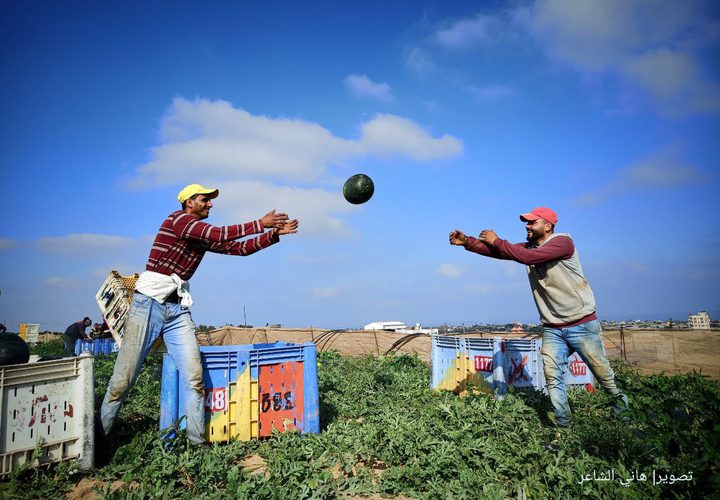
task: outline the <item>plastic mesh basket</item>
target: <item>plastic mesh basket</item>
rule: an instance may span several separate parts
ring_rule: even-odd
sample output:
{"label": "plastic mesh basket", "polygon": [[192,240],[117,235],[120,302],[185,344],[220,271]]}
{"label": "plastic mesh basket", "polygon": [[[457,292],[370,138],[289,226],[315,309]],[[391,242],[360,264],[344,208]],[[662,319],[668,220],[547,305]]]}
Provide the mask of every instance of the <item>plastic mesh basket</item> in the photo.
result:
{"label": "plastic mesh basket", "polygon": [[96,301],[115,341],[120,345],[122,340],[122,330],[125,323],[132,299],[136,283],[139,276],[137,273],[127,276],[120,275],[117,271],[112,269],[96,295]]}

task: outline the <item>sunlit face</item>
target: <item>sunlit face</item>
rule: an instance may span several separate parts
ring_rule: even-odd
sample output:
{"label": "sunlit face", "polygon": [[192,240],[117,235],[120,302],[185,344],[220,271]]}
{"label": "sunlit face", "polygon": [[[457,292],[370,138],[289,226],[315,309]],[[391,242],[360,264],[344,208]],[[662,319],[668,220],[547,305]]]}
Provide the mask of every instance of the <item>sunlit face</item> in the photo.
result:
{"label": "sunlit face", "polygon": [[206,194],[201,194],[186,200],[186,207],[185,211],[195,218],[199,220],[207,218],[210,210],[213,206],[212,201]]}
{"label": "sunlit face", "polygon": [[551,232],[552,228],[552,224],[541,218],[531,221],[527,221],[526,224],[527,236],[526,238],[528,242],[536,243],[544,240],[547,235]]}

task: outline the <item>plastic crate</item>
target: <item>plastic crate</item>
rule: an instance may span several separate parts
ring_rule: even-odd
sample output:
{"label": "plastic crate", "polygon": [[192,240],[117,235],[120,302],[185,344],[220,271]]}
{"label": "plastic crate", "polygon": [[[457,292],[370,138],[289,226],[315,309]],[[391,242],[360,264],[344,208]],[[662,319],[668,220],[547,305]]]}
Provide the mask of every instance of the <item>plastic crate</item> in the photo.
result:
{"label": "plastic crate", "polygon": [[[82,356],[57,360],[0,367],[0,382],[2,393],[0,404],[0,477],[8,477],[18,466],[30,462],[33,467],[68,460],[77,460],[80,469],[92,468],[94,460],[94,368],[92,355],[84,354]],[[33,461],[33,453],[40,446],[40,456]]]}
{"label": "plastic crate", "polygon": [[500,344],[500,349],[503,362],[502,378],[498,383],[501,394],[507,387],[543,389],[544,385],[542,362],[540,352],[541,342],[537,340],[513,339],[496,339]]}
{"label": "plastic crate", "polygon": [[464,351],[461,338],[457,337],[431,336],[431,386],[434,388],[460,392],[460,386],[466,379],[469,372],[467,357]]}
{"label": "plastic crate", "polygon": [[[541,352],[542,340],[433,336],[431,351],[431,387],[435,389],[445,389],[461,394],[465,392],[466,386],[470,383],[501,395],[505,393],[509,387],[545,390],[545,382]],[[567,386],[582,386],[592,391],[594,380],[592,374],[580,357],[575,352],[569,359],[568,368],[565,378]]]}
{"label": "plastic crate", "polygon": [[76,355],[78,355],[83,352],[88,352],[95,355],[102,354],[107,355],[118,351],[118,346],[114,339],[110,338],[104,338],[100,339],[94,339],[90,341],[80,339],[76,339],[75,347],[74,351]]}
{"label": "plastic crate", "polygon": [[122,340],[122,330],[125,323],[132,299],[136,282],[139,276],[137,273],[127,276],[123,276],[113,269],[101,286],[96,295],[96,301],[98,305],[114,339],[119,347]]}
{"label": "plastic crate", "polygon": [[[594,391],[595,381],[594,376],[589,368],[579,355],[578,353],[574,353],[568,357],[568,362],[564,378],[566,387],[571,388],[583,387],[591,392]],[[545,388],[546,382],[543,372],[543,389]]]}
{"label": "plastic crate", "polygon": [[[467,344],[470,339],[459,337],[454,337],[434,335],[431,339],[431,383],[433,388],[448,390],[460,394],[465,392],[469,383],[488,391],[492,391],[493,385],[493,376],[492,364],[494,345],[494,339],[473,339],[472,347]],[[485,362],[489,359],[489,363]]]}
{"label": "plastic crate", "polygon": [[[316,347],[314,343],[293,343],[277,342],[272,344],[258,344],[219,346],[200,346],[200,352],[203,366],[205,393],[206,440],[210,442],[228,442],[233,439],[248,440],[271,435],[273,428],[280,432],[295,430],[305,433],[319,433],[319,404],[316,357]],[[184,396],[180,386],[179,373],[169,355],[164,354],[161,389],[160,430],[175,426],[184,408]]]}
{"label": "plastic crate", "polygon": [[482,379],[489,388],[494,389],[497,387],[497,381],[502,380],[503,360],[501,356],[499,339],[483,338],[471,338],[469,337],[464,339],[465,344],[474,374]]}
{"label": "plastic crate", "polygon": [[591,371],[587,365],[577,353],[573,353],[568,359],[568,364],[567,371],[565,375],[565,384],[571,386],[584,386],[587,390],[592,391],[594,390],[595,380]]}

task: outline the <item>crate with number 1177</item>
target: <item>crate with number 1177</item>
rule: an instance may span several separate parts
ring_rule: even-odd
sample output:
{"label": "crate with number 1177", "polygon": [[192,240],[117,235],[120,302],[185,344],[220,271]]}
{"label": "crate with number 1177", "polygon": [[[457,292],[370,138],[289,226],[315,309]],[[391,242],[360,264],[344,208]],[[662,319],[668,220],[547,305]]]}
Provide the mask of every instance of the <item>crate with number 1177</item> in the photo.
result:
{"label": "crate with number 1177", "polygon": [[[210,442],[228,442],[233,439],[246,440],[270,436],[275,428],[278,432],[295,431],[306,433],[319,433],[319,403],[315,344],[311,342],[303,343],[277,343],[216,346],[200,346],[203,369],[205,393],[206,440]],[[161,388],[160,429],[173,428],[180,420],[180,428],[184,427],[184,397],[178,370],[169,355],[164,354]]]}

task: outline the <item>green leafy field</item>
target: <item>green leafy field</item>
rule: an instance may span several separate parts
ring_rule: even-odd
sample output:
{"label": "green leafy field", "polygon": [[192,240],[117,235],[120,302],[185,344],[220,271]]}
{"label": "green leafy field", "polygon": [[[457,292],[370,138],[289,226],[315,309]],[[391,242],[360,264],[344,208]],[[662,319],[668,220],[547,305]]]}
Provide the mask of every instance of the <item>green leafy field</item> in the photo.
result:
{"label": "green leafy field", "polygon": [[[278,434],[264,441],[235,442],[206,449],[187,447],[181,434],[170,449],[164,445],[156,426],[159,420],[160,359],[148,359],[136,389],[121,412],[113,442],[96,451],[98,463],[94,471],[79,473],[67,462],[46,470],[20,469],[10,480],[0,484],[2,498],[63,498],[83,484],[91,484],[98,495],[110,498],[330,498],[341,497],[482,498],[698,498],[717,497],[720,490],[720,423],[720,384],[699,376],[639,376],[626,367],[617,365],[618,379],[631,398],[630,423],[621,423],[610,409],[610,399],[602,392],[571,391],[574,425],[569,429],[557,430],[548,426],[549,399],[538,392],[514,391],[502,400],[480,393],[464,397],[429,390],[429,367],[414,357],[351,358],[325,352],[318,356],[318,379],[321,409],[321,433],[317,435]],[[96,401],[99,405],[112,369],[113,356],[96,357]],[[693,479],[670,482],[669,476],[689,478]],[[644,473],[646,480],[627,481]]]}

